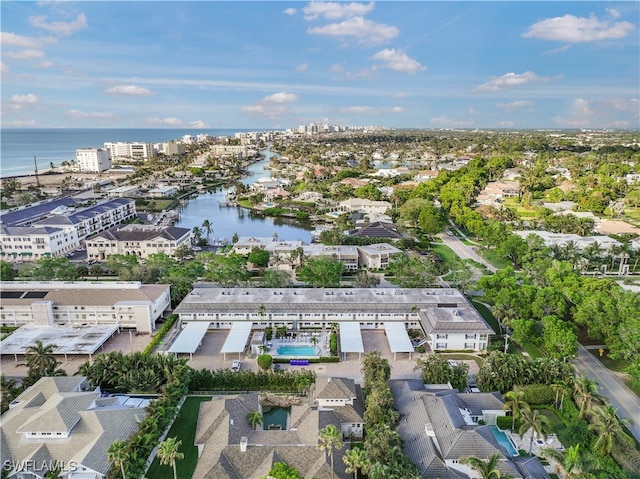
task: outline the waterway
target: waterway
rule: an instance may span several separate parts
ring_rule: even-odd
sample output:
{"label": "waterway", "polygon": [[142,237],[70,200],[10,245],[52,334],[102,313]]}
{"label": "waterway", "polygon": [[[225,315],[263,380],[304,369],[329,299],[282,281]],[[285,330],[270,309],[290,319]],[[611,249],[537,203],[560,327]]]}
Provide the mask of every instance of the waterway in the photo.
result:
{"label": "waterway", "polygon": [[[211,243],[220,238],[230,240],[235,233],[240,237],[258,236],[269,237],[277,234],[278,239],[287,240],[300,240],[306,243],[311,242],[311,232],[314,228],[310,222],[293,219],[264,217],[244,208],[220,206],[225,202],[229,188],[218,188],[191,198],[184,206],[179,209],[179,219],[176,223],[177,226],[191,229],[196,226],[201,227],[203,222],[207,219],[212,224]],[[243,179],[243,184],[250,185],[260,178],[272,176],[270,170],[265,170],[264,166],[268,164],[271,157],[278,155],[266,148],[262,153],[266,158],[253,164],[249,168],[249,175]]]}

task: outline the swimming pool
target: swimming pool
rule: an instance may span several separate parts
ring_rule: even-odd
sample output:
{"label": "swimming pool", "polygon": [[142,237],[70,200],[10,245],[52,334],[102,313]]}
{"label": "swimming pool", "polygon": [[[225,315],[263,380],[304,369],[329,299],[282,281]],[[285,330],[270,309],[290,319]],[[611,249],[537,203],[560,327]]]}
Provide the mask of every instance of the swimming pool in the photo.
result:
{"label": "swimming pool", "polygon": [[293,346],[286,345],[280,346],[277,350],[278,356],[316,356],[316,348],[312,346]]}
{"label": "swimming pool", "polygon": [[517,456],[518,453],[510,439],[506,434],[495,426],[490,426],[492,432],[494,436],[500,445],[506,449],[508,453],[512,456]]}

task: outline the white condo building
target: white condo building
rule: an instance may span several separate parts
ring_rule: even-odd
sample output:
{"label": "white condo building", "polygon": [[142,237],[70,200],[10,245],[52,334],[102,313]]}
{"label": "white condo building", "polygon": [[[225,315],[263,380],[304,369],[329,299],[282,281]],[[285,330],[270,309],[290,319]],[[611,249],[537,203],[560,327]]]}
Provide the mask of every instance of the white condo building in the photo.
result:
{"label": "white condo building", "polygon": [[111,168],[111,162],[109,152],[106,148],[82,148],[76,150],[76,162],[80,172],[97,173],[107,170]]}
{"label": "white condo building", "polygon": [[110,158],[113,160],[148,160],[156,156],[155,148],[152,143],[138,142],[106,142],[104,146],[110,153]]}

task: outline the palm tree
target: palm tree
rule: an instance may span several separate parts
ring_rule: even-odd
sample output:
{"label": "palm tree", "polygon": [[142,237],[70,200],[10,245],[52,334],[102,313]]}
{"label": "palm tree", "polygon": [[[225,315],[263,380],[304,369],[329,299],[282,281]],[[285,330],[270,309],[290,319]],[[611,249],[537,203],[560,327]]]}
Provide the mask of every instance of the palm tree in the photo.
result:
{"label": "palm tree", "polygon": [[593,446],[593,450],[602,456],[611,453],[616,446],[623,448],[633,447],[634,443],[633,438],[628,435],[623,427],[631,424],[630,418],[618,418],[616,414],[618,410],[610,405],[597,405],[592,408],[590,415],[591,422],[588,427],[596,433],[597,438]]}
{"label": "palm tree", "polygon": [[36,340],[34,345],[27,347],[25,353],[25,360],[29,370],[28,375],[36,380],[42,377],[56,375],[56,368],[60,363],[55,358],[53,354],[55,349],[57,346],[55,344],[43,345],[42,341]]}
{"label": "palm tree", "polygon": [[460,459],[460,463],[467,465],[472,469],[480,474],[480,479],[511,479],[511,476],[502,474],[498,468],[498,466],[503,457],[500,453],[495,453],[486,460],[484,460],[474,456],[465,457]]}
{"label": "palm tree", "polygon": [[177,479],[176,460],[180,460],[184,458],[184,454],[178,451],[182,441],[176,441],[176,437],[164,439],[166,441],[161,442],[157,453],[161,465],[170,465],[173,469],[174,479]]}
{"label": "palm tree", "polygon": [[342,434],[340,430],[335,425],[329,425],[319,431],[319,436],[318,438],[319,442],[317,448],[324,451],[329,455],[330,461],[332,478],[334,478],[333,453],[333,449],[339,449],[343,447]]}
{"label": "palm tree", "polygon": [[530,409],[529,404],[522,399],[525,395],[524,391],[517,389],[513,389],[515,390],[507,392],[504,396],[507,400],[503,406],[503,410],[511,410],[512,414],[512,431],[515,430],[515,423],[516,419],[520,417],[523,410]]}
{"label": "palm tree", "polygon": [[247,420],[252,427],[255,428],[259,425],[263,425],[263,417],[261,413],[257,410],[254,410],[247,414]]}
{"label": "palm tree", "polygon": [[127,445],[125,441],[115,441],[108,449],[108,460],[116,465],[116,467],[120,467],[123,479],[126,479],[124,464],[129,460],[130,456]]}
{"label": "palm tree", "polygon": [[598,393],[598,384],[596,381],[584,376],[575,378],[574,383],[574,398],[577,404],[580,408],[579,413],[579,420],[583,420],[586,416],[592,407],[594,402],[600,403],[602,401],[602,397]]}
{"label": "palm tree", "polygon": [[522,422],[518,432],[521,438],[523,437],[525,433],[531,430],[529,453],[531,456],[534,437],[538,437],[542,436],[546,441],[548,431],[549,432],[553,429],[550,420],[545,416],[541,414],[539,410],[524,409],[521,414]]}
{"label": "palm tree", "polygon": [[540,455],[547,459],[553,460],[556,464],[556,470],[562,474],[566,479],[577,479],[584,476],[582,475],[589,470],[589,465],[584,456],[580,452],[580,444],[577,444],[568,448],[563,452],[552,448],[544,448],[540,451]]}
{"label": "palm tree", "polygon": [[202,224],[202,230],[206,235],[207,239],[209,239],[213,230],[212,227],[212,223],[207,219],[205,219]]}
{"label": "palm tree", "polygon": [[352,448],[347,451],[343,457],[343,463],[347,466],[346,471],[348,473],[355,473],[355,479],[358,479],[358,471],[367,465],[367,456],[365,450],[360,448]]}

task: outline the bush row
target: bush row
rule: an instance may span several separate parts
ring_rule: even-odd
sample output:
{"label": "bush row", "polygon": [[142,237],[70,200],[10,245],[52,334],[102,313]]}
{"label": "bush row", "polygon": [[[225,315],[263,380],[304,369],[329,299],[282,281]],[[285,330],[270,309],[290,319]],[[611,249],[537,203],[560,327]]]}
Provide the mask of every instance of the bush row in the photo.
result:
{"label": "bush row", "polygon": [[143,351],[143,354],[148,355],[152,354],[156,347],[165,336],[169,330],[173,325],[179,316],[175,314],[170,314],[167,319],[160,329],[153,337],[150,343],[147,345]]}

